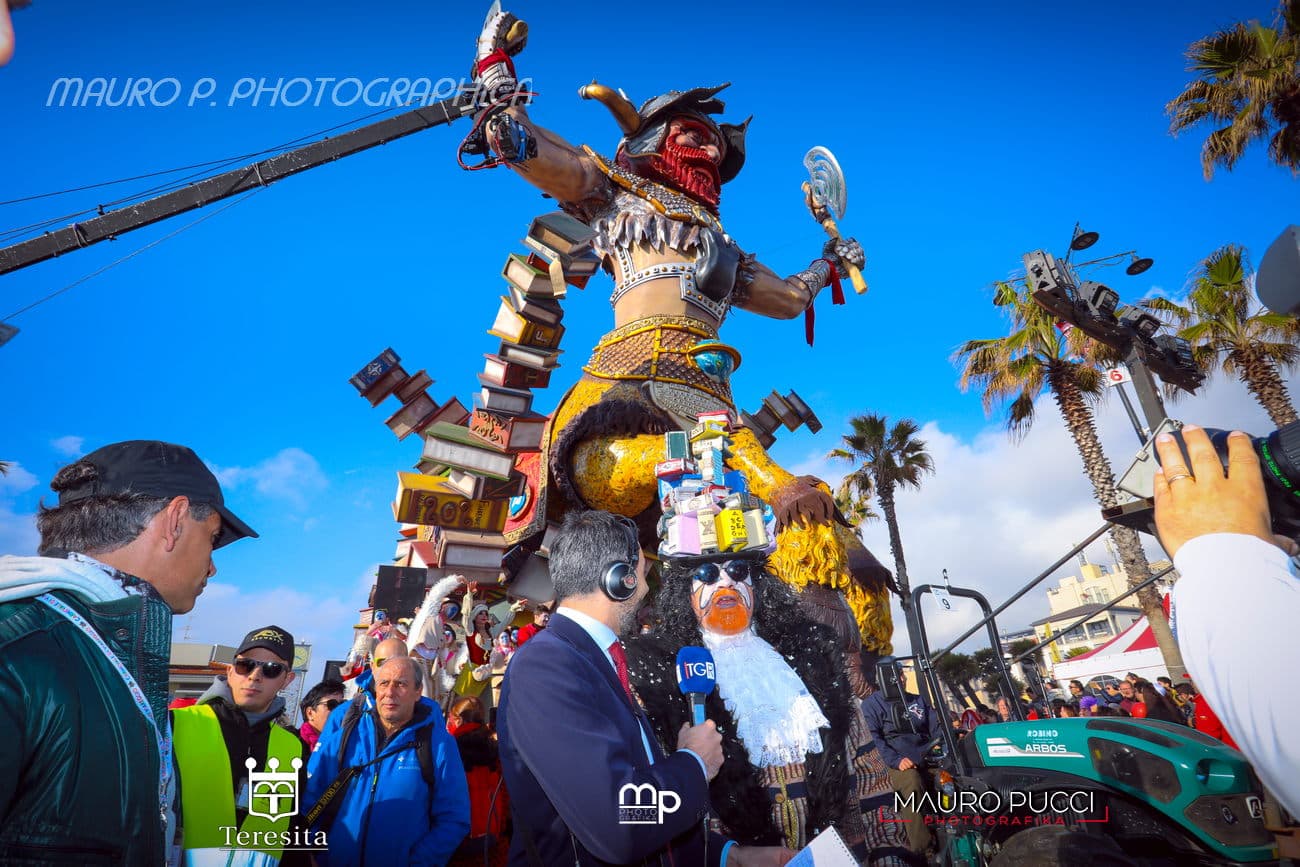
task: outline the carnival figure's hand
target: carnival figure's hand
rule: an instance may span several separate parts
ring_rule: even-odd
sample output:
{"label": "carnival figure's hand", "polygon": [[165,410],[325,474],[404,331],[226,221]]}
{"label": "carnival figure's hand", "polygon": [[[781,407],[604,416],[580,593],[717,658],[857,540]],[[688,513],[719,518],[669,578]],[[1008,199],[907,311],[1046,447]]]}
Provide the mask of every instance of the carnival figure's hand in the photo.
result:
{"label": "carnival figure's hand", "polygon": [[854,239],[837,239],[831,238],[824,246],[822,255],[836,262],[841,271],[848,271],[842,263],[849,264],[861,270],[866,264],[865,252],[859,243]]}
{"label": "carnival figure's hand", "polygon": [[478,38],[473,71],[473,76],[483,92],[481,98],[485,101],[495,100],[514,91],[517,85],[513,64],[509,58],[522,51],[527,39],[527,25],[510,12],[498,11],[488,17]]}

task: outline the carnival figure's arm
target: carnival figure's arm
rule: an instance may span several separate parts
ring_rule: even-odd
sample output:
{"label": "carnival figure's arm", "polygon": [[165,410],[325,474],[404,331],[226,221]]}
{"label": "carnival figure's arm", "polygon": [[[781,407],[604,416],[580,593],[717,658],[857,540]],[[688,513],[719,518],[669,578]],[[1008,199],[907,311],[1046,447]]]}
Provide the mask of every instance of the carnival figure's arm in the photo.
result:
{"label": "carnival figure's arm", "polygon": [[849,262],[860,268],[865,265],[865,256],[859,243],[854,239],[832,240],[824,246],[822,257],[814,260],[802,271],[783,279],[766,266],[747,256],[742,262],[735,305],[751,312],[777,319],[794,318],[811,306],[820,291],[832,282],[832,277],[839,273],[840,262]]}
{"label": "carnival figure's arm", "polygon": [[521,51],[526,41],[527,26],[510,13],[501,11],[489,17],[479,38],[474,66],[476,88],[482,102],[488,105],[486,118],[482,121],[484,142],[494,156],[541,190],[562,203],[578,203],[598,196],[609,183],[589,156],[554,133],[534,123],[529,117],[525,106],[514,96],[519,90],[512,57]]}

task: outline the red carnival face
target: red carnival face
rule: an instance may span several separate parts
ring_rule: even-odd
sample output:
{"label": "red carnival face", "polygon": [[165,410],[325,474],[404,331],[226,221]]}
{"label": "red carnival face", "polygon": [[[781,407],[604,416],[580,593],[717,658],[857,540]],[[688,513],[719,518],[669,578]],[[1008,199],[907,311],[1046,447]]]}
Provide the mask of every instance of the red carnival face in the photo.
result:
{"label": "red carnival face", "polygon": [[714,128],[700,119],[684,114],[670,120],[664,142],[659,153],[633,159],[633,168],[680,191],[712,208],[716,208],[720,200],[721,182],[719,168],[723,158],[723,142]]}

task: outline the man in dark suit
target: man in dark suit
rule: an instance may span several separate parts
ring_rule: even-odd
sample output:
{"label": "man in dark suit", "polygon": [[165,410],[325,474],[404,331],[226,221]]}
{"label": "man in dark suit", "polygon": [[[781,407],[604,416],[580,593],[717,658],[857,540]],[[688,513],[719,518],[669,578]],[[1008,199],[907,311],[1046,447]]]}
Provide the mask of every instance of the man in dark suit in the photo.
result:
{"label": "man in dark suit", "polygon": [[570,513],[549,554],[557,607],[546,629],[517,651],[507,671],[499,713],[500,755],[514,820],[510,860],[513,865],[599,864],[716,865],[782,864],[793,854],[781,848],[742,848],[718,834],[705,832],[709,783],[722,764],[721,737],[712,721],[679,730],[676,751],[666,756],[628,686],[624,651],[617,637],[634,629],[636,612],[646,594],[645,568],[635,527],[629,520],[602,511]]}

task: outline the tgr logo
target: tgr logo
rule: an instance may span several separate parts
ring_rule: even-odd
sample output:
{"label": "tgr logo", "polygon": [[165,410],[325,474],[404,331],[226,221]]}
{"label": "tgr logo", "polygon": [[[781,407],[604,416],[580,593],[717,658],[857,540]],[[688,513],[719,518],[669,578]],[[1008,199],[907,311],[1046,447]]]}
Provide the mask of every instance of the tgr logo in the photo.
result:
{"label": "tgr logo", "polygon": [[692,662],[682,662],[682,669],[685,677],[704,677],[711,680],[715,680],[715,667],[713,661],[692,661]]}
{"label": "tgr logo", "polygon": [[662,824],[664,815],[676,812],[680,806],[680,797],[676,792],[669,790],[659,790],[651,784],[626,784],[619,789],[618,796],[619,824]]}

